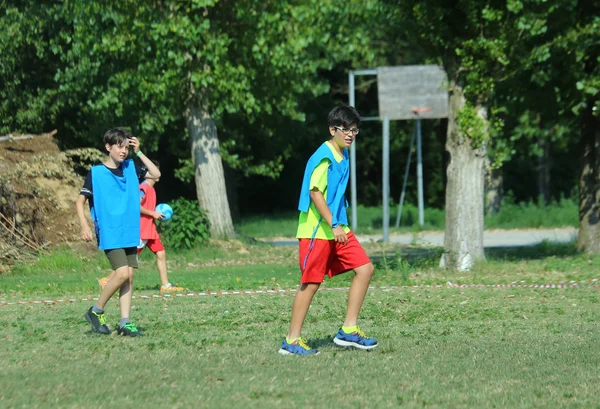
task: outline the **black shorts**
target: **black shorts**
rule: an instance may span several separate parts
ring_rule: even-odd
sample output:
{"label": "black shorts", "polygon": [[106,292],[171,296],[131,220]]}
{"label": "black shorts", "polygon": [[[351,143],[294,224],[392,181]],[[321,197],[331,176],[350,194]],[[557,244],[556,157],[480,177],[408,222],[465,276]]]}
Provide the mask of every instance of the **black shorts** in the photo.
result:
{"label": "black shorts", "polygon": [[104,251],[110,263],[113,270],[126,266],[138,268],[138,258],[137,247],[130,247],[126,248],[105,250]]}

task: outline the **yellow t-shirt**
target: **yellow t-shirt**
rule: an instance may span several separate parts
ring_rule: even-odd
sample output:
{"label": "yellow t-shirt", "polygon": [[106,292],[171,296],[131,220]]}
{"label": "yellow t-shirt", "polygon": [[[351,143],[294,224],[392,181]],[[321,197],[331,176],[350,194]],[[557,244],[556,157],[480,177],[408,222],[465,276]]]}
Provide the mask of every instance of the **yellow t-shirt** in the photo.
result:
{"label": "yellow t-shirt", "polygon": [[[300,212],[296,238],[312,238],[316,226],[319,225],[315,238],[320,239],[332,240],[335,238],[333,234],[332,229],[324,219],[319,223],[321,216],[313,202],[311,201],[308,212]],[[330,160],[325,157],[312,172],[309,189],[312,190],[316,187],[324,196],[327,201],[327,192],[328,172]],[[333,153],[335,160],[339,163],[344,159],[328,142],[327,145]],[[346,233],[350,232],[348,225],[341,225]]]}

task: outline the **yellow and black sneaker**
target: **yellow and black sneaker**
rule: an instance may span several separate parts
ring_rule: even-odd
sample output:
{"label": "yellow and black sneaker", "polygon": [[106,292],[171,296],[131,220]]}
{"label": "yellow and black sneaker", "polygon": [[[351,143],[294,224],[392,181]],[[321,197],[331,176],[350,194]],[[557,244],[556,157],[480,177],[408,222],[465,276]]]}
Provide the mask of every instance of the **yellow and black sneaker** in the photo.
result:
{"label": "yellow and black sneaker", "polygon": [[129,336],[135,337],[144,335],[142,333],[136,326],[133,322],[130,322],[121,327],[118,328],[117,333],[118,335]]}
{"label": "yellow and black sneaker", "polygon": [[106,324],[106,319],[103,313],[97,313],[92,310],[93,307],[90,307],[88,311],[84,314],[85,318],[92,327],[92,331],[97,333],[104,334],[110,334],[110,330]]}

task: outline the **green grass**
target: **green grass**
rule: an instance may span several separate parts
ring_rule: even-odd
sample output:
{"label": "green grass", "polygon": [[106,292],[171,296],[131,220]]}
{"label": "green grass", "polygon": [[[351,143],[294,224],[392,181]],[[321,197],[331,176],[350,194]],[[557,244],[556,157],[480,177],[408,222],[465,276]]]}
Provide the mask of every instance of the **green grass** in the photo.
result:
{"label": "green grass", "polygon": [[[473,283],[477,284],[510,283],[517,280],[529,283],[556,282],[562,280],[585,280],[600,277],[600,257],[578,253],[574,244],[556,244],[544,242],[537,246],[517,248],[496,248],[486,249],[487,262],[476,265],[469,273],[438,269],[441,249],[378,243],[363,243],[365,248],[376,266],[376,273],[372,281],[373,285],[424,285],[452,283]],[[258,242],[252,244],[239,241],[216,242],[188,251],[174,252],[167,249],[167,261],[170,281],[195,292],[246,289],[286,289],[295,288],[300,276],[298,264],[298,250],[296,246],[278,247]],[[27,298],[31,296],[45,297],[82,295],[89,297],[98,295],[97,279],[107,274],[110,268],[105,256],[90,245],[67,247],[54,250],[50,256],[42,255],[36,263],[17,265],[8,274],[0,275],[0,299],[10,300]],[[141,294],[155,294],[159,289],[159,281],[153,254],[148,251],[142,253],[135,279],[136,291]],[[346,274],[324,283],[325,287],[341,287],[350,285],[351,275]]]}
{"label": "green grass", "polygon": [[[597,289],[585,286],[579,289],[536,290],[532,289],[375,288],[369,291],[361,313],[361,326],[381,344],[372,352],[340,350],[330,341],[344,319],[347,291],[319,291],[311,307],[303,331],[310,344],[319,348],[321,355],[302,358],[281,356],[276,353],[289,324],[293,293],[134,299],[132,317],[146,334],[140,339],[93,335],[82,315],[92,302],[0,306],[1,372],[0,407],[87,408],[133,406],[182,408],[195,407],[228,408],[334,407],[403,408],[597,408],[600,353],[600,299]],[[541,283],[598,278],[600,257],[579,254],[573,245],[542,244],[535,247],[487,250],[488,262],[465,274],[437,269],[439,250],[378,244],[364,245],[376,264],[375,286],[459,283]],[[168,252],[170,279],[194,291],[238,289],[294,289],[299,279],[296,247],[278,247],[233,241],[217,242],[185,253]],[[18,266],[0,277],[0,302],[69,296],[78,299],[99,295],[95,279],[109,270],[104,256],[86,246],[60,249],[32,264]],[[144,253],[135,283],[135,294],[158,294],[158,276],[151,253]],[[349,286],[350,273],[324,282],[324,288]],[[118,320],[117,302],[112,299],[106,310],[112,328]]]}
{"label": "green grass", "polygon": [[[503,204],[501,211],[496,214],[485,216],[484,223],[486,229],[540,228],[573,227],[578,227],[578,205],[575,201],[568,199],[562,199],[547,206],[541,206],[532,202],[515,204],[507,200]],[[294,237],[296,232],[298,216],[297,212],[281,213],[246,217],[236,223],[235,227],[241,236],[260,238],[281,236],[286,237]],[[390,233],[401,233],[445,229],[445,211],[438,209],[425,207],[424,216],[425,223],[423,227],[418,226],[418,209],[410,204],[404,204],[400,227],[395,229],[398,206],[390,206]],[[357,228],[355,232],[359,234],[382,234],[382,208],[358,206],[357,211]],[[351,209],[348,209],[348,217],[351,218]]]}
{"label": "green grass", "polygon": [[[322,292],[317,295],[303,330],[310,343],[320,349],[321,355],[306,358],[280,357],[276,351],[287,328],[292,295],[228,296],[199,298],[134,300],[133,318],[146,330],[143,339],[128,339],[92,335],[81,317],[89,303],[2,307],[0,334],[3,340],[0,400],[4,407],[66,407],[75,408],[135,406],[185,408],[191,407],[232,408],[329,407],[412,408],[430,407],[461,408],[509,407],[514,408],[553,407],[598,408],[597,395],[600,333],[598,295],[596,290],[472,290],[371,291],[363,308],[361,325],[381,343],[374,352],[339,350],[330,341],[343,319],[345,293]],[[117,319],[114,304],[107,311],[114,324]]]}
{"label": "green grass", "polygon": [[503,204],[501,211],[494,215],[489,215],[485,217],[485,224],[486,228],[499,228],[503,229],[516,228],[544,228],[563,227],[567,226],[578,227],[579,223],[578,217],[579,213],[579,208],[578,203],[573,200],[567,199],[562,199],[552,203],[548,206],[541,206],[532,202],[516,204],[508,202]]}

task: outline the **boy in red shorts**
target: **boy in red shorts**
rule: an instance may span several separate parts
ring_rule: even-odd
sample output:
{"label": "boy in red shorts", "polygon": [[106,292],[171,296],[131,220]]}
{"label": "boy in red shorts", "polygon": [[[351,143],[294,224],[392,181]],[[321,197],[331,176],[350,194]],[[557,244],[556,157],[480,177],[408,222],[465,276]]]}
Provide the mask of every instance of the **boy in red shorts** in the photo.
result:
{"label": "boy in red shorts", "polygon": [[299,241],[299,261],[302,274],[301,283],[294,300],[289,331],[281,346],[279,353],[285,355],[303,355],[318,354],[317,350],[309,347],[301,336],[301,329],[314,295],[320,286],[326,274],[331,277],[352,270],[356,273],[349,288],[347,312],[344,322],[333,340],[336,345],[367,350],[374,349],[378,345],[375,339],[367,337],[357,324],[358,316],[374,271],[374,266],[362,247],[348,227],[345,193],[349,177],[348,149],[359,132],[360,116],[354,108],[346,105],[340,105],[333,109],[328,116],[330,139],[322,144],[308,161],[300,195],[299,207],[300,213],[297,234]]}
{"label": "boy in red shorts", "polygon": [[[169,282],[167,275],[166,252],[156,228],[155,220],[161,220],[164,216],[162,213],[154,211],[156,207],[157,198],[154,186],[160,179],[147,176],[143,182],[139,185],[141,204],[140,233],[140,243],[137,251],[139,256],[144,248],[150,249],[156,256],[157,266],[161,282],[160,292],[182,292],[184,288],[175,286]],[[114,270],[109,276],[98,279],[99,284],[103,289],[106,284],[114,275]],[[159,169],[159,163],[153,160],[153,164]]]}

